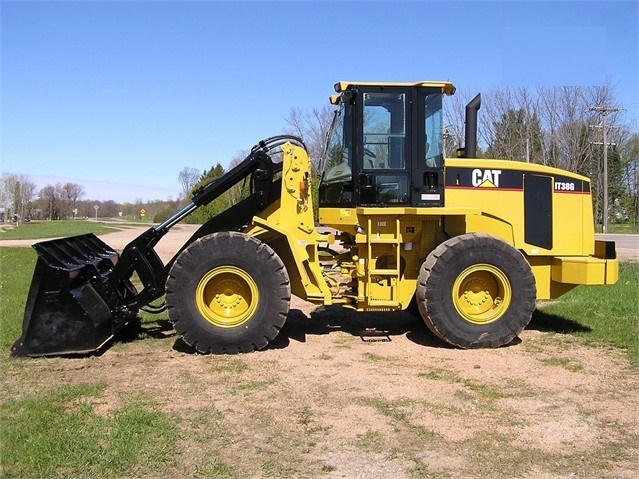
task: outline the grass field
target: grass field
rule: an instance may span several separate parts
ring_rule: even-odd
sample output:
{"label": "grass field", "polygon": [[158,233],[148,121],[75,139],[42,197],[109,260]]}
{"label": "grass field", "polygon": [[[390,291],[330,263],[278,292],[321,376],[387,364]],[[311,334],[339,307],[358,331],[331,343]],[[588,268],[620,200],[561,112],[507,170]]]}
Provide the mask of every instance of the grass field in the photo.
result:
{"label": "grass field", "polygon": [[[613,223],[609,224],[607,233],[612,234],[634,234],[639,233],[639,228],[637,225],[630,223]],[[603,228],[601,224],[598,223],[596,231],[600,233],[602,232]]]}
{"label": "grass field", "polygon": [[2,477],[52,477],[66,471],[62,476],[75,477],[80,473],[85,477],[113,477],[128,476],[143,466],[145,474],[160,474],[166,462],[170,460],[170,446],[177,434],[174,420],[142,403],[132,402],[114,412],[109,418],[96,414],[88,399],[100,397],[106,385],[98,382],[90,382],[81,385],[61,386],[52,392],[42,395],[5,399],[0,406],[2,417],[12,419],[2,422]]}
{"label": "grass field", "polygon": [[613,286],[601,286],[577,287],[557,300],[540,306],[533,316],[531,326],[548,331],[579,336],[597,344],[602,344],[625,349],[632,364],[639,364],[638,350],[639,286],[639,263],[633,262],[621,263],[619,281]]}
{"label": "grass field", "polygon": [[[429,444],[432,449],[451,444],[419,422],[422,415],[463,417],[466,413],[458,406],[443,407],[432,402],[376,397],[361,397],[345,389],[344,398],[330,399],[338,391],[318,390],[319,404],[287,401],[292,409],[284,422],[272,421],[271,398],[281,395],[300,394],[281,385],[282,378],[266,372],[277,368],[277,364],[265,364],[265,371],[249,377],[260,356],[210,358],[202,363],[218,384],[216,403],[208,403],[210,386],[188,367],[196,358],[186,357],[177,385],[168,380],[154,395],[143,387],[152,380],[140,378],[142,388],[130,388],[105,411],[106,397],[113,394],[94,363],[70,359],[61,363],[51,359],[17,360],[9,356],[10,347],[21,332],[22,315],[36,256],[30,248],[0,248],[0,368],[3,372],[0,390],[0,477],[86,477],[103,478],[126,477],[171,477],[183,469],[180,459],[195,462],[187,477],[228,478],[245,477],[257,467],[259,477],[312,477],[331,474],[335,467],[332,463],[322,463],[310,452],[332,432],[324,408],[360,406],[378,415],[380,421],[358,436],[354,446],[362,457],[390,461],[404,457],[410,478],[455,477],[433,473],[433,465],[422,457],[419,444]],[[542,306],[535,313],[530,328],[545,331],[550,342],[554,335],[569,334],[581,341],[626,350],[629,361],[637,366],[637,329],[639,280],[639,263],[622,263],[620,281],[612,287],[579,287],[557,301]],[[631,436],[588,454],[530,454],[513,447],[510,436],[495,432],[493,436],[479,435],[451,447],[466,449],[474,465],[480,464],[473,477],[495,477],[501,470],[519,478],[519,464],[534,461],[554,462],[561,472],[586,472],[609,462],[626,460],[625,443],[632,440]],[[458,388],[460,400],[484,422],[512,420],[509,410],[500,412],[497,403],[538,393],[533,388],[518,386],[519,378],[503,383],[486,383],[449,370],[449,363],[444,362],[430,368],[415,371],[413,380]],[[148,336],[136,340],[135,355],[130,358],[131,376],[146,363],[160,362],[164,359],[153,355],[159,339]],[[589,373],[590,364],[557,353],[539,360],[541,364],[573,374]],[[383,354],[366,351],[358,362],[397,373],[400,367]],[[335,348],[316,358],[318,362],[341,364],[335,357],[352,345],[348,335],[337,336]],[[174,394],[184,398],[193,397],[197,405],[175,409],[157,402]],[[123,341],[112,347],[113,360],[128,356],[132,344]],[[103,366],[110,356],[94,359]],[[244,422],[236,424],[231,420],[239,414]],[[303,475],[303,470],[314,470],[317,474]],[[230,406],[220,406],[223,397]],[[503,459],[494,453],[503,450]]]}
{"label": "grass field", "polygon": [[40,239],[45,238],[54,238],[78,235],[87,233],[102,234],[115,231],[123,228],[120,224],[113,226],[105,226],[105,224],[98,222],[82,220],[64,220],[60,221],[34,221],[20,224],[19,226],[0,230],[0,240]]}

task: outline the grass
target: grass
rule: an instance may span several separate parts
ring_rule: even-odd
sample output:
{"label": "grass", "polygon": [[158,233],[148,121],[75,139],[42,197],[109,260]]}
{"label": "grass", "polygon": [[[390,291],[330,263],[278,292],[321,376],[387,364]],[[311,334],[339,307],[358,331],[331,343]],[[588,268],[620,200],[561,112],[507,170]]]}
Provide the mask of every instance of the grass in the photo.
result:
{"label": "grass", "polygon": [[144,470],[146,474],[161,471],[171,460],[170,445],[178,434],[174,419],[143,405],[130,402],[106,416],[96,414],[93,404],[102,396],[105,385],[98,382],[72,386],[64,385],[47,394],[34,394],[6,400],[0,406],[1,416],[12,420],[2,422],[0,433],[0,461],[3,477],[115,477]]}
{"label": "grass", "polygon": [[[612,234],[634,234],[639,233],[639,229],[636,224],[628,223],[612,223],[608,225],[608,229],[607,233]],[[601,224],[598,223],[596,231],[600,233],[603,229]]]}
{"label": "grass", "polygon": [[[388,459],[402,459],[410,464],[407,468],[410,477],[441,478],[460,476],[458,472],[452,472],[446,464],[446,456],[459,455],[472,469],[472,473],[460,474],[464,477],[525,477],[531,466],[545,472],[546,467],[563,476],[593,477],[613,461],[630,461],[630,454],[623,442],[635,440],[636,436],[629,432],[623,440],[615,439],[595,446],[586,453],[578,448],[569,447],[552,452],[529,446],[514,428],[519,412],[503,406],[493,411],[470,412],[470,421],[480,419],[487,423],[486,429],[452,443],[440,434],[418,423],[424,415],[422,405],[407,399],[390,400],[376,397],[359,399],[362,403],[372,408],[387,420],[392,429],[385,432],[375,429],[368,429],[355,437],[354,445],[363,452],[382,454]],[[468,382],[460,379],[453,373],[436,368],[427,377],[435,379],[448,380],[452,376],[455,381],[468,386]],[[453,418],[459,419],[469,415],[468,410],[458,412]],[[426,458],[435,457],[434,463]],[[494,397],[492,391],[487,397]]]}
{"label": "grass", "polygon": [[541,362],[548,365],[555,366],[565,369],[571,372],[578,372],[584,369],[583,365],[573,361],[568,358],[554,357],[544,358],[541,361]]}
{"label": "grass", "polygon": [[[456,394],[467,402],[475,404],[476,407],[491,410],[496,409],[496,401],[508,396],[510,394],[505,390],[510,387],[507,384],[504,388],[500,388],[478,381],[464,378],[452,371],[439,368],[431,368],[426,372],[418,373],[417,377],[457,384],[464,388]],[[441,410],[438,414],[442,414]],[[443,407],[444,410],[448,408]]]}
{"label": "grass", "polygon": [[241,373],[249,370],[249,366],[243,360],[233,356],[228,358],[224,358],[224,360],[211,364],[211,370],[217,373],[227,372],[230,373]]}
{"label": "grass", "polygon": [[365,432],[367,433],[357,435],[357,446],[361,449],[368,452],[374,452],[379,453],[383,452],[386,446],[385,440],[383,435],[381,432],[373,430],[369,430]]}
{"label": "grass", "polygon": [[249,394],[256,391],[264,390],[268,388],[272,385],[276,384],[277,381],[274,379],[267,379],[269,380],[251,381],[238,385],[231,390],[231,394],[238,395],[244,395]]}
{"label": "grass", "polygon": [[366,352],[362,354],[362,355],[365,360],[371,362],[387,361],[387,358],[374,353]]}
{"label": "grass", "polygon": [[5,230],[0,230],[0,240],[12,240],[33,239],[54,238],[72,236],[89,233],[100,234],[117,231],[122,228],[109,227],[99,222],[80,220],[62,220],[60,221],[37,221],[25,223],[21,223],[20,226]]}
{"label": "grass", "polygon": [[31,248],[0,248],[0,347],[2,352],[6,354],[13,343],[20,335],[27,293],[31,282],[32,273],[35,265],[36,254]]}
{"label": "grass", "polygon": [[639,315],[639,262],[623,262],[620,267],[620,277],[618,282],[611,286],[587,286],[577,287],[556,301],[540,307],[533,316],[530,327],[548,331],[579,336],[590,342],[623,349],[627,351],[630,360],[634,365],[639,363],[638,321]]}

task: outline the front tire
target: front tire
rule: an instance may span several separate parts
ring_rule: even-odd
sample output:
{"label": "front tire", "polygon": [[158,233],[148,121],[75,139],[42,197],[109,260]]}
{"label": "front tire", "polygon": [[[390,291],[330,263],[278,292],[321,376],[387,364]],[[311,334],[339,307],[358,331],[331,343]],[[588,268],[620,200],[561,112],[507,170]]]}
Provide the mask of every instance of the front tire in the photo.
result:
{"label": "front tire", "polygon": [[185,343],[193,347],[200,353],[238,353],[263,349],[279,333],[285,322],[289,311],[291,294],[289,278],[284,264],[275,252],[266,244],[243,233],[231,232],[220,232],[200,238],[180,253],[170,270],[166,285],[166,301],[170,319],[176,331],[181,334]]}
{"label": "front tire", "polygon": [[416,295],[419,311],[429,329],[442,340],[461,348],[479,348],[498,347],[509,343],[527,326],[535,309],[536,293],[535,281],[529,264],[520,252],[505,242],[485,234],[465,234],[445,241],[429,254],[420,271]]}

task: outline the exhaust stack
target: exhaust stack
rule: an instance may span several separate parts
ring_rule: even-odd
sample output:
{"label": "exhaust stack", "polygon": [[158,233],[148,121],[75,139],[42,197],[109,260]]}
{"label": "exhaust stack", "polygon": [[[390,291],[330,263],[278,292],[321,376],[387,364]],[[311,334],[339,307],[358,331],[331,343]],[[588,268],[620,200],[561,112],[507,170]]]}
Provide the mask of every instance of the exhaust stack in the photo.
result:
{"label": "exhaust stack", "polygon": [[465,135],[464,158],[476,158],[477,150],[477,112],[481,106],[481,94],[478,94],[466,105],[465,112],[466,119],[465,124]]}

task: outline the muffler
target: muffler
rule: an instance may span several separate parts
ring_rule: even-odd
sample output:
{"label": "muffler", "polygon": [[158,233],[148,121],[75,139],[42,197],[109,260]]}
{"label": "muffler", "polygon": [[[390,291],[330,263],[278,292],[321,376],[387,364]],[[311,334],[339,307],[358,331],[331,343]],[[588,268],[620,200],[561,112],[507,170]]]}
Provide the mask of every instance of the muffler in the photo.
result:
{"label": "muffler", "polygon": [[77,236],[41,242],[33,245],[38,256],[26,304],[21,337],[13,344],[12,351],[13,356],[37,356],[81,354],[97,351],[131,320],[137,316],[138,310],[130,307],[130,300],[138,294],[129,279],[121,279],[115,285],[108,279],[118,260],[118,253],[93,234]]}

